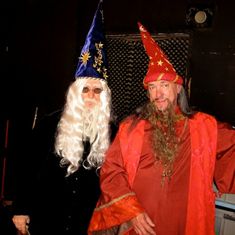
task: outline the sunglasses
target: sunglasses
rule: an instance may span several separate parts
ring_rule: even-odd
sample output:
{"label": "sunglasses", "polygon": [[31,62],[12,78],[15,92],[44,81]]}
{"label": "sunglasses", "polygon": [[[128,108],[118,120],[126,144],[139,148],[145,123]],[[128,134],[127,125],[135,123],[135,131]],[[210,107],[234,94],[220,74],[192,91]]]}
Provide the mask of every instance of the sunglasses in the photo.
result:
{"label": "sunglasses", "polygon": [[93,91],[93,93],[98,94],[99,94],[104,90],[101,88],[97,88],[99,87],[95,88],[92,89],[88,87],[84,87],[82,91],[82,93],[87,93],[91,91]]}

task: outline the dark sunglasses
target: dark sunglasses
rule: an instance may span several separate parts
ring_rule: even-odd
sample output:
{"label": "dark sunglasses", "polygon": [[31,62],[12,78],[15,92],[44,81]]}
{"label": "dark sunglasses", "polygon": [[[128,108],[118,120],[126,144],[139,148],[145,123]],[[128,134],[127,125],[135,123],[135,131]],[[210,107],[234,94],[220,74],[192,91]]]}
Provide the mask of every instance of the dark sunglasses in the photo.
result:
{"label": "dark sunglasses", "polygon": [[82,93],[87,93],[92,90],[95,94],[99,94],[104,90],[101,88],[94,88],[92,89],[88,87],[84,87],[82,91]]}

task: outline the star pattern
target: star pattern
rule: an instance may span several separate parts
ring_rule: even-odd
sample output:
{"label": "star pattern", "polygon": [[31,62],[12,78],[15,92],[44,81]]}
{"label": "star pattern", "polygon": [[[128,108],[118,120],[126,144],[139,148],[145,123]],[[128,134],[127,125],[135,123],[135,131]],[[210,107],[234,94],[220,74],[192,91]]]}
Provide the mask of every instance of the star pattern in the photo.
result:
{"label": "star pattern", "polygon": [[[155,74],[157,77],[157,74],[163,74],[165,75],[161,78],[164,80],[165,79],[166,80],[171,79],[172,82],[173,80],[177,83],[182,84],[183,82],[182,78],[179,76],[173,66],[168,59],[167,55],[165,54],[158,44],[151,36],[148,31],[144,28],[144,26],[139,23],[139,28],[144,48],[150,60],[148,73],[151,74],[151,76],[145,78],[144,84],[148,83],[150,79],[154,79],[154,75],[153,77],[152,74]],[[171,78],[176,77],[176,80],[175,80]]]}
{"label": "star pattern", "polygon": [[95,47],[97,52],[97,56],[94,56],[94,62],[93,66],[96,70],[98,73],[102,74],[103,78],[106,79],[107,79],[108,75],[107,74],[107,70],[104,65],[102,50],[104,45],[103,43],[99,42],[100,43],[95,43]]}
{"label": "star pattern", "polygon": [[164,65],[163,64],[163,61],[161,59],[156,63],[160,66]]}
{"label": "star pattern", "polygon": [[82,62],[82,63],[86,65],[88,60],[91,58],[90,53],[89,51],[84,51],[86,52],[83,52],[79,58]]}

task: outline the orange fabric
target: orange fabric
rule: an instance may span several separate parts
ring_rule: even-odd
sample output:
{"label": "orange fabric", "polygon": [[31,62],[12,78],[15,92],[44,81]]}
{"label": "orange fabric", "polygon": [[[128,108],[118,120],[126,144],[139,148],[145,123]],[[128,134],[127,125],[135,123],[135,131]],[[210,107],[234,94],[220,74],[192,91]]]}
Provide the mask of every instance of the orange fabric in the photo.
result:
{"label": "orange fabric", "polygon": [[[112,201],[106,205],[102,205],[102,206],[95,209],[90,225],[89,230],[90,232],[93,231],[105,230],[121,224],[126,221],[130,220],[131,219],[140,213],[140,211],[143,211],[143,208],[140,207],[134,195],[128,195],[125,197],[121,198],[114,201]],[[127,205],[131,205],[131,207],[127,207]],[[125,211],[125,213],[122,212]]]}
{"label": "orange fabric", "polygon": [[[176,221],[173,226],[179,233],[179,226],[186,229],[181,230],[180,234],[191,235],[210,235],[214,234],[214,194],[212,190],[212,184],[215,161],[216,147],[220,149],[221,153],[225,151],[224,142],[216,146],[217,140],[217,125],[214,118],[206,114],[198,113],[189,121],[190,135],[187,131],[187,143],[182,146],[183,153],[180,151],[182,158],[177,164],[181,171],[183,166],[187,168],[183,170],[190,172],[190,179],[188,179],[189,174],[182,173],[186,179],[185,182],[184,192],[180,192],[182,181],[178,174],[172,176],[173,178],[166,187],[162,187],[162,192],[158,191],[160,197],[168,199],[169,204],[176,202],[175,211],[177,219],[182,211],[178,211],[180,204],[183,204],[184,212],[186,218],[179,218],[180,226]],[[150,177],[154,168],[150,168],[150,159],[147,163],[145,159],[151,146],[145,142],[147,138],[144,121],[139,122],[129,135],[127,133],[129,128],[130,122],[128,121],[123,123],[120,127],[116,142],[112,145],[111,152],[107,157],[104,165],[105,171],[101,176],[106,184],[101,184],[103,193],[102,197],[99,201],[90,224],[90,234],[94,231],[104,230],[116,225],[121,225],[142,211],[147,208],[145,201],[149,199],[153,201],[153,197],[145,192],[150,190],[143,187],[148,188],[150,184],[143,186],[139,191],[140,177],[144,183],[147,176]],[[134,180],[133,190],[137,196],[131,195],[122,198],[120,195],[124,195],[131,191],[128,187],[128,181],[131,186]],[[173,190],[173,195],[178,195],[182,194],[180,198],[172,198],[172,193],[167,194],[168,190]],[[156,215],[156,228],[167,225],[158,224],[159,215]],[[150,205],[149,213],[153,219],[155,216]],[[188,201],[181,198],[185,195],[188,195]],[[146,145],[146,151],[141,152],[141,149]],[[149,175],[146,174],[145,168],[149,169]],[[161,204],[159,210],[166,207]],[[167,218],[167,211],[162,218]],[[160,180],[161,172],[159,172],[159,176],[155,174]],[[122,177],[115,181],[117,175]],[[177,182],[181,184],[176,189]],[[174,189],[170,184],[174,182]],[[222,138],[226,140],[227,134]],[[188,145],[187,150],[185,150],[185,145]],[[127,159],[132,159],[129,164]],[[131,230],[129,234],[135,234]],[[234,133],[231,138],[234,140]],[[114,183],[118,187],[113,187]],[[227,146],[226,149],[232,149]],[[188,168],[191,163],[191,169]],[[126,169],[122,168],[124,164]],[[143,174],[139,174],[142,170]],[[112,155],[111,160],[109,155]],[[121,147],[121,154],[120,149],[119,144]],[[126,175],[127,171],[128,177]]]}
{"label": "orange fabric", "polygon": [[[155,159],[152,147],[152,129],[150,124],[146,123],[143,147],[133,186],[133,190],[136,194],[138,200],[155,225],[155,231],[157,235],[174,235],[178,234],[182,235],[185,234],[186,215],[188,202],[188,196],[189,178],[191,157],[191,153],[189,129],[189,124],[181,138],[182,142],[179,147],[177,155],[174,164],[173,174],[170,180],[166,178],[163,186],[162,183],[162,174],[163,168],[161,163]],[[182,133],[182,129],[184,128],[184,120],[177,122],[176,132],[177,134]],[[133,235],[136,233],[129,233]]]}
{"label": "orange fabric", "polygon": [[214,213],[215,207],[214,203],[215,199],[215,195],[212,188],[214,168],[215,164],[216,149],[217,137],[217,125],[215,119],[208,115],[199,113],[194,117],[196,118],[190,120],[191,147],[192,151],[190,177],[188,205],[187,217],[186,226],[186,235],[214,235],[214,225],[215,215]]}
{"label": "orange fabric", "polygon": [[234,159],[235,147],[235,130],[231,127],[233,126],[226,124],[228,123],[218,123],[218,133],[217,152],[217,156],[216,160],[214,177],[216,185],[220,193],[226,193],[235,194],[235,163]]}
{"label": "orange fabric", "polygon": [[[115,226],[120,225],[125,222],[128,221],[144,211],[143,207],[139,203],[134,193],[130,193],[129,195],[124,195],[114,199],[110,202],[106,203],[105,199],[101,197],[97,203],[97,207],[94,212],[92,217],[88,231],[90,235],[93,231],[106,230]],[[130,187],[133,183],[134,178],[137,169],[142,148],[144,131],[144,121],[139,122],[137,126],[141,128],[136,128],[131,132],[129,132],[129,128],[131,123],[131,119],[127,119],[120,127],[116,138],[120,139],[121,150],[123,158],[124,166],[128,174],[128,182]],[[124,234],[128,235],[128,231]],[[125,211],[125,213],[122,212]]]}
{"label": "orange fabric", "polygon": [[[216,148],[217,138],[217,127],[216,120],[212,117],[206,114],[201,113],[197,113],[194,118],[189,120],[191,141],[191,145],[192,153],[189,189],[188,207],[186,225],[186,235],[191,235],[192,233],[196,235],[210,235],[214,234],[214,207],[215,195],[212,188],[214,167],[215,165]],[[125,136],[126,124],[122,131],[121,139],[123,139],[121,146],[125,145],[125,149],[123,149],[123,154],[124,164],[128,173],[130,185],[132,185],[138,165],[140,153],[138,156],[139,148],[143,145],[140,139],[144,134],[144,121],[138,123],[138,132],[133,131],[129,139]],[[200,224],[194,222],[196,221]]]}
{"label": "orange fabric", "polygon": [[131,187],[132,187],[136,172],[136,171],[138,167],[140,157],[142,149],[143,142],[144,132],[145,121],[143,120],[140,121],[135,128],[135,129],[130,132],[128,129],[129,129],[131,120],[129,120],[121,125],[120,128],[119,135],[120,143],[122,154],[124,165],[125,168],[128,174],[128,180]]}

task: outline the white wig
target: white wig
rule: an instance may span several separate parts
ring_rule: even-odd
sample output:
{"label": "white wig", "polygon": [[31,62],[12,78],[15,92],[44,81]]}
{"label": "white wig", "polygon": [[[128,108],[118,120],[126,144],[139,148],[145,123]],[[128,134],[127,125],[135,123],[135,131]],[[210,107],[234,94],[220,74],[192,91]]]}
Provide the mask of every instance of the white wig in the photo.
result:
{"label": "white wig", "polygon": [[99,114],[97,118],[97,133],[96,137],[94,141],[91,145],[90,153],[87,157],[86,166],[83,161],[83,153],[84,149],[83,142],[84,138],[83,127],[84,122],[83,121],[82,112],[84,109],[84,103],[81,95],[88,78],[78,78],[71,84],[68,90],[66,99],[66,103],[60,120],[58,124],[55,145],[55,151],[58,155],[62,157],[60,162],[62,166],[64,165],[68,165],[67,171],[67,175],[69,175],[76,171],[83,164],[84,167],[89,168],[95,167],[99,168],[104,161],[105,153],[110,143],[110,139],[109,126],[111,111],[111,92],[106,82],[100,79],[101,85],[103,90],[100,95],[100,101],[101,101]]}

